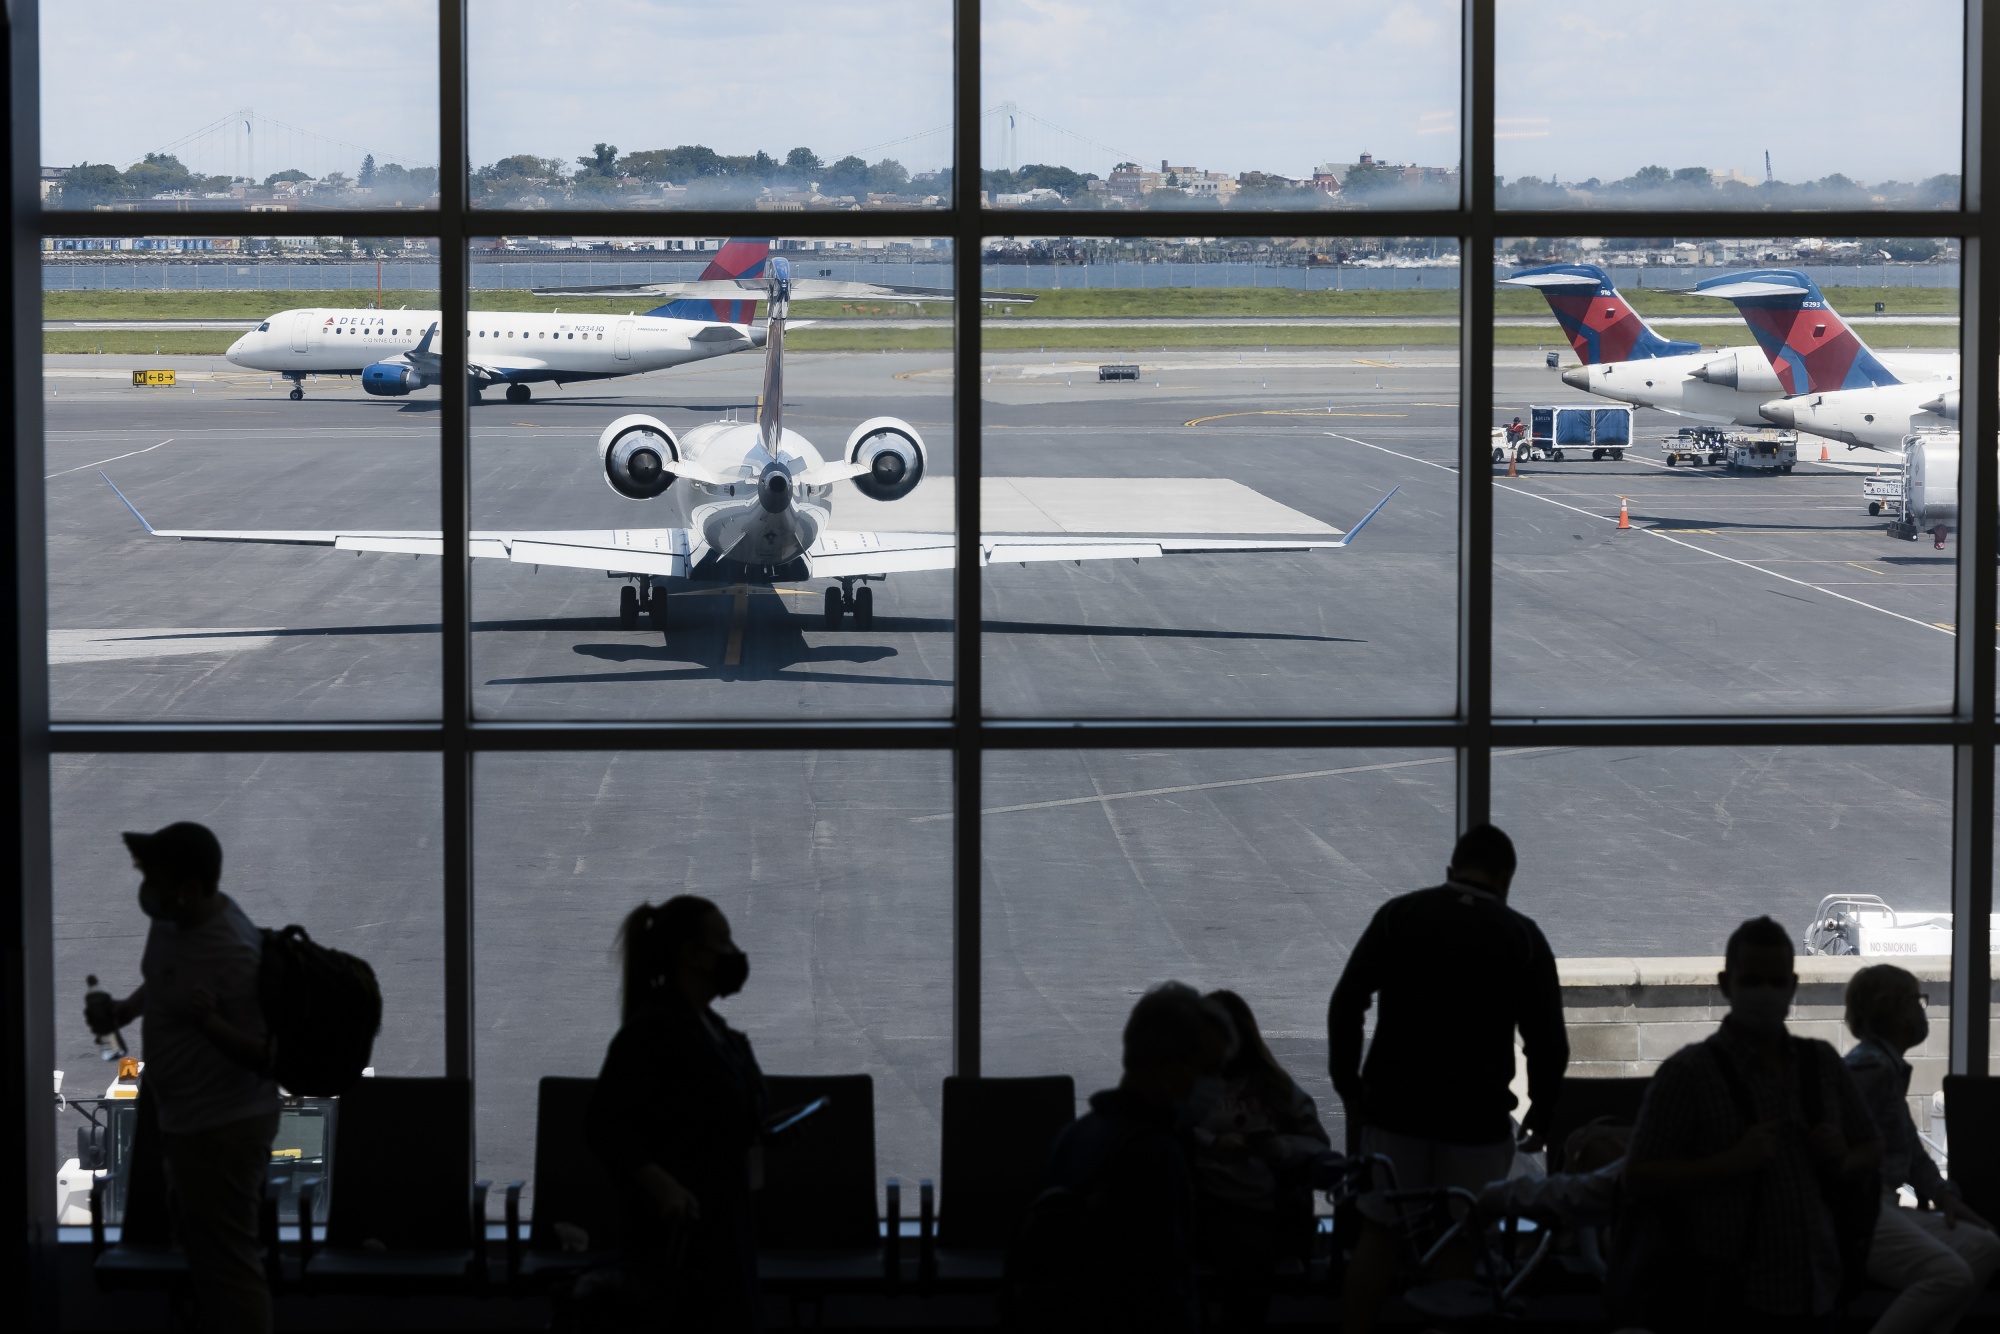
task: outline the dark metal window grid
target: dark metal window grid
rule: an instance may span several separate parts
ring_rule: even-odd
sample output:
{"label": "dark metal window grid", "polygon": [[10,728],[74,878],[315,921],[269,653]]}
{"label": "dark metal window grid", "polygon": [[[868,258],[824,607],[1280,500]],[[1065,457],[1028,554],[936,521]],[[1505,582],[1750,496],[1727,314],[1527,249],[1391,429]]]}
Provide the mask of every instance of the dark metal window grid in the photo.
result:
{"label": "dark metal window grid", "polygon": [[[164,221],[148,215],[39,213],[34,178],[39,135],[34,3],[14,4],[9,35],[13,226],[13,570],[0,627],[10,638],[11,733],[22,757],[5,814],[19,850],[17,890],[1,943],[14,959],[6,1002],[21,1059],[9,1068],[30,1162],[46,1155],[45,1111],[50,967],[46,756],[51,753],[426,751],[443,762],[446,1071],[473,1075],[473,756],[480,751],[652,749],[696,751],[853,749],[948,750],[954,755],[954,1066],[976,1075],[980,1062],[981,759],[986,750],[1406,747],[1454,750],[1460,828],[1487,818],[1495,746],[1951,746],[1954,757],[1952,1071],[1987,1071],[1994,806],[1996,483],[1992,449],[1961,450],[1962,524],[1958,572],[1955,707],[1947,714],[1892,717],[1509,718],[1492,714],[1492,494],[1486,429],[1492,400],[1493,290],[1480,276],[1498,237],[1544,235],[1725,237],[1768,233],[1785,213],[1499,211],[1493,177],[1495,0],[1467,0],[1463,11],[1462,195],[1455,209],[1201,213],[1203,233],[1232,236],[1430,236],[1456,240],[1461,258],[1458,682],[1455,716],[1432,719],[993,720],[983,717],[978,546],[982,464],[980,259],[983,239],[1014,235],[1148,236],[1194,224],[1171,213],[1027,213],[980,208],[979,0],[955,0],[955,205],[934,212],[765,214],[746,211],[477,211],[467,199],[466,0],[438,0],[440,164],[441,206],[434,212],[200,214],[198,228],[214,235],[429,235],[439,239],[445,385],[463,383],[469,240],[512,233],[755,235],[781,221],[789,235],[832,238],[879,235],[885,227],[951,238],[955,271],[956,687],[954,716],[935,722],[558,723],[474,721],[470,689],[467,396],[443,392],[440,441],[443,680],[437,724],[51,725],[47,720],[41,467],[39,235],[118,236]],[[2000,426],[1994,371],[2000,348],[2000,211],[1982,207],[2000,143],[1982,135],[1986,74],[2000,81],[2000,0],[1968,0],[1965,31],[1963,207],[1959,210],[1811,212],[1810,229],[1817,235],[1956,236],[1962,247],[1962,425],[1969,439],[1993,440]],[[46,1216],[45,1171],[25,1180],[32,1218]]]}

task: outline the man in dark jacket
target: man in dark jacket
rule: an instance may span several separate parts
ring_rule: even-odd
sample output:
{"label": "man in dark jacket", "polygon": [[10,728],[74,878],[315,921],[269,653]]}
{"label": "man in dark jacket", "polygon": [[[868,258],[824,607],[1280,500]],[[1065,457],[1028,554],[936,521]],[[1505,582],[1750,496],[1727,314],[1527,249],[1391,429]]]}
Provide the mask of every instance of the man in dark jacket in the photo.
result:
{"label": "man in dark jacket", "polygon": [[[1401,1190],[1454,1186],[1473,1190],[1507,1175],[1516,1148],[1512,1120],[1516,1030],[1525,1050],[1531,1108],[1521,1122],[1530,1144],[1537,1147],[1554,1107],[1569,1053],[1553,952],[1535,923],[1505,903],[1517,863],[1511,842],[1501,830],[1481,825],[1459,838],[1444,885],[1394,898],[1381,907],[1353,951],[1329,1004],[1330,1074],[1348,1116],[1350,1148],[1393,1161]],[[1385,1181],[1359,1202],[1366,1222],[1348,1272],[1344,1331],[1366,1331],[1386,1294],[1395,1269],[1394,1208],[1382,1198]],[[1380,1005],[1373,1043],[1362,1066],[1363,1017],[1375,997]]]}
{"label": "man in dark jacket", "polygon": [[1192,1331],[1198,1326],[1192,1270],[1196,1190],[1177,1132],[1179,1114],[1200,1075],[1219,1064],[1229,1021],[1189,986],[1170,981],[1152,989],[1136,1003],[1123,1033],[1123,1076],[1119,1086],[1092,1096],[1091,1111],[1065,1129],[1054,1144],[1043,1185],[1071,1190],[1089,1201],[1088,1242],[1091,1252],[1080,1279],[1091,1290],[1078,1295],[1077,1308],[1060,1314],[1081,1330]]}

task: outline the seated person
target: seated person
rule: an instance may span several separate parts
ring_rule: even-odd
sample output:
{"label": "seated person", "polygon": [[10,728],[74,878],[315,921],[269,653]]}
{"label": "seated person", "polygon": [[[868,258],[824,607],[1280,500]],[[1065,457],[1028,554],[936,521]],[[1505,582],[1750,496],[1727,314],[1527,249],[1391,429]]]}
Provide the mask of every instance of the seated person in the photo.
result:
{"label": "seated person", "polygon": [[1608,1272],[1609,1230],[1614,1220],[1632,1127],[1595,1121],[1572,1132],[1564,1144],[1564,1172],[1543,1176],[1520,1176],[1491,1183],[1480,1193],[1480,1207],[1487,1215],[1519,1214],[1559,1229],[1558,1252],[1573,1256],[1581,1270],[1601,1278]]}
{"label": "seated person", "polygon": [[[1916,976],[1894,965],[1879,964],[1859,969],[1846,987],[1846,1024],[1859,1041],[1844,1060],[1883,1140],[1882,1200],[1868,1262],[1868,1277],[1901,1292],[1872,1328],[1875,1334],[1951,1330],[1985,1286],[2000,1259],[2000,1241],[1988,1223],[1961,1200],[1920,1143],[1907,1100],[1912,1069],[1902,1056],[1929,1036],[1926,1001]],[[1921,1206],[1914,1210],[1900,1207],[1898,1186],[1909,1185]]]}
{"label": "seated person", "polygon": [[[1218,990],[1205,997],[1231,1019],[1231,1043],[1216,1074],[1200,1081],[1188,1108],[1194,1177],[1199,1199],[1197,1249],[1203,1259],[1228,1275],[1247,1279],[1268,1275],[1282,1257],[1306,1258],[1313,1229],[1312,1194],[1304,1176],[1308,1164],[1331,1147],[1314,1103],[1270,1053],[1248,1004],[1233,991]],[[1248,1290],[1227,1297],[1233,1324],[1260,1324],[1269,1294]]]}
{"label": "seated person", "polygon": [[1099,1330],[1194,1331],[1198,1324],[1192,1268],[1196,1192],[1176,1126],[1199,1076],[1219,1062],[1226,1025],[1193,988],[1169,981],[1148,991],[1134,1006],[1123,1033],[1123,1076],[1118,1087],[1092,1095],[1089,1112],[1066,1127],[1053,1146],[1043,1185],[1070,1193],[1078,1206],[1072,1248],[1085,1256],[1061,1281],[1070,1291],[1024,1294],[1022,1315],[1034,1326]]}

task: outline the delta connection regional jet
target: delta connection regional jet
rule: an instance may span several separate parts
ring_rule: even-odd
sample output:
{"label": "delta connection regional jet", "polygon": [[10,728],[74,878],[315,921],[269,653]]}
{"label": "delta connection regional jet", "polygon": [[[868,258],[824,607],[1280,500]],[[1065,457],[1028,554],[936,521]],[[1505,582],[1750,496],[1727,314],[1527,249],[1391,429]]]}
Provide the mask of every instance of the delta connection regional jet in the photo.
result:
{"label": "delta connection regional jet", "polygon": [[[509,403],[528,403],[533,382],[564,384],[636,375],[764,346],[767,331],[752,322],[771,246],[769,239],[730,239],[707,266],[700,279],[717,285],[716,298],[678,298],[642,313],[626,315],[472,311],[467,314],[468,389],[476,402],[485,388],[504,384]],[[279,311],[237,340],[225,354],[233,365],[280,374],[293,381],[290,399],[302,400],[307,375],[359,376],[365,393],[396,397],[442,383],[442,354],[433,346],[441,326],[440,312],[310,308]],[[947,289],[812,280],[800,298],[856,296],[903,301],[940,301],[954,295]],[[586,297],[655,296],[671,285],[578,287],[536,294]],[[1031,302],[1030,295],[994,293],[989,300]]]}
{"label": "delta connection regional jet", "polygon": [[[832,461],[782,422],[784,337],[790,299],[814,285],[791,278],[787,259],[773,256],[760,279],[649,285],[688,299],[742,299],[747,290],[769,303],[763,389],[756,422],[708,422],[680,434],[647,415],[625,415],[603,429],[598,445],[603,476],[615,493],[637,502],[665,498],[673,526],[650,529],[519,532],[474,530],[469,536],[470,556],[606,572],[627,581],[619,599],[622,624],[634,630],[642,608],[655,628],[666,633],[667,598],[719,584],[743,588],[807,579],[835,579],[825,592],[825,625],[835,629],[850,612],[857,630],[872,627],[873,597],[867,585],[897,573],[951,569],[957,552],[953,533],[838,530],[833,524],[831,489],[848,479],[863,496],[888,503],[909,496],[925,475],[928,454],[918,431],[906,421],[883,415],[858,424]],[[979,561],[988,564],[1297,552],[1348,546],[1394,493],[1395,488],[1338,540],[1260,540],[1199,537],[982,534]],[[439,531],[209,531],[156,529],[118,492],[149,535],[193,541],[320,546],[344,551],[442,555]]]}

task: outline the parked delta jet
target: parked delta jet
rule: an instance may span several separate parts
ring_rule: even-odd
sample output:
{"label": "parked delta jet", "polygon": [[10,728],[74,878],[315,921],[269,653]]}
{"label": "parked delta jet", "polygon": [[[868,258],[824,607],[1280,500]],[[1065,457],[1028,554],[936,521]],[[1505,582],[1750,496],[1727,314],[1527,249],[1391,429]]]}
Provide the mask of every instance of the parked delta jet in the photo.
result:
{"label": "parked delta jet", "polygon": [[[1758,343],[1703,352],[1698,343],[1665,339],[1622,299],[1600,268],[1581,264],[1545,266],[1523,271],[1502,282],[1540,289],[1583,364],[1563,371],[1563,383],[1597,395],[1707,421],[1743,426],[1792,425],[1773,402],[1795,392],[1775,365],[1765,339],[1772,335],[1752,324]],[[1889,364],[1905,379],[1936,379],[1940,359],[1920,355],[1894,357]],[[1834,326],[1847,330],[1803,275],[1782,271],[1805,287]],[[1716,288],[1746,275],[1734,275],[1699,284],[1696,293],[1725,295]],[[1796,428],[1862,444],[1834,430],[1824,431],[1801,416]],[[1886,448],[1899,448],[1899,433]]]}
{"label": "parked delta jet", "polygon": [[1696,285],[1696,294],[1729,299],[1742,315],[1759,344],[1779,392],[1758,407],[1764,421],[1859,446],[1898,451],[1905,435],[1956,429],[1958,358],[1952,354],[1898,358],[1895,370],[1875,355],[1829,304],[1809,276],[1797,270],[1765,269],[1715,277]]}
{"label": "parked delta jet", "polygon": [[[726,285],[714,298],[676,298],[645,312],[622,316],[527,312],[469,312],[468,317],[468,385],[475,401],[486,387],[505,383],[508,402],[529,402],[533,382],[571,383],[639,374],[764,346],[765,330],[752,323],[770,250],[769,239],[732,239],[714,256],[699,280]],[[399,397],[442,381],[442,355],[432,346],[441,321],[438,311],[364,311],[313,308],[279,312],[236,341],[226,354],[234,365],[282,374],[295,382],[289,398],[301,400],[306,375],[356,375],[368,394]],[[880,297],[906,301],[951,300],[952,290],[812,280],[810,295]],[[651,296],[676,284],[647,284],[556,290],[536,295]],[[1031,295],[995,293],[991,299],[1026,303]]]}
{"label": "parked delta jet", "polygon": [[[785,326],[795,287],[786,258],[773,256],[764,268],[757,296],[769,303],[764,384],[755,423],[714,422],[678,434],[653,416],[628,415],[609,423],[597,442],[603,476],[615,493],[637,502],[664,499],[670,526],[651,529],[533,532],[473,531],[468,542],[471,556],[601,571],[626,579],[619,606],[625,628],[636,628],[642,607],[655,628],[666,631],[668,597],[703,584],[761,585],[813,578],[836,580],[825,592],[825,624],[836,628],[850,612],[858,630],[872,626],[873,597],[867,585],[894,573],[946,570],[955,565],[956,543],[950,532],[882,532],[835,529],[831,498],[834,483],[848,478],[865,497],[893,502],[911,494],[927,471],[927,449],[915,427],[895,417],[874,417],[856,426],[832,460],[782,423]],[[1248,540],[1161,536],[981,535],[980,564],[1151,558],[1187,554],[1264,554],[1347,547],[1390,497],[1386,496],[1339,540]],[[323,546],[339,550],[441,555],[439,532],[156,530],[125,500],[150,535],[185,540]],[[660,285],[686,298],[742,300],[745,289],[732,280]]]}
{"label": "parked delta jet", "polygon": [[1749,426],[1766,425],[1757,408],[1779,390],[1755,345],[1704,353],[1699,343],[1663,338],[1625,301],[1599,267],[1582,264],[1555,264],[1522,271],[1502,282],[1540,290],[1583,364],[1562,372],[1564,384],[1598,395],[1708,421]]}

